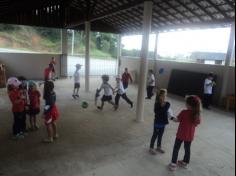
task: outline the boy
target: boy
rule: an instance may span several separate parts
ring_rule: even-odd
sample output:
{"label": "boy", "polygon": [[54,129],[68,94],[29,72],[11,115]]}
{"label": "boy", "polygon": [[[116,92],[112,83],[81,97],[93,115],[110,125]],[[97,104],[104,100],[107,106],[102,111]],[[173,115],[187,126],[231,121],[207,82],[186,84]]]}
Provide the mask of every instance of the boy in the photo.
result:
{"label": "boy", "polygon": [[107,102],[111,104],[115,107],[115,105],[113,101],[112,100],[112,96],[114,92],[114,90],[110,84],[108,83],[109,79],[109,76],[107,75],[103,75],[102,78],[103,83],[102,84],[99,90],[97,90],[98,95],[102,90],[103,88],[104,90],[104,94],[101,100],[102,101],[101,106],[96,107],[100,110],[104,110],[103,109],[105,102]]}
{"label": "boy", "polygon": [[122,82],[120,77],[119,76],[116,78],[117,84],[116,88],[117,90],[117,94],[115,98],[115,110],[117,110],[119,106],[119,101],[121,96],[129,105],[130,103],[131,108],[133,108],[133,103],[127,96]]}
{"label": "boy", "polygon": [[204,87],[204,92],[203,103],[203,107],[207,109],[210,109],[210,107],[209,107],[211,104],[213,93],[213,87],[216,86],[216,83],[213,81],[214,77],[213,73],[209,73],[211,74],[208,74],[208,76],[205,80]]}
{"label": "boy", "polygon": [[72,97],[75,99],[80,97],[78,96],[80,95],[78,95],[80,87],[80,75],[79,71],[81,70],[82,65],[78,64],[76,66],[76,70],[74,74],[74,89]]}

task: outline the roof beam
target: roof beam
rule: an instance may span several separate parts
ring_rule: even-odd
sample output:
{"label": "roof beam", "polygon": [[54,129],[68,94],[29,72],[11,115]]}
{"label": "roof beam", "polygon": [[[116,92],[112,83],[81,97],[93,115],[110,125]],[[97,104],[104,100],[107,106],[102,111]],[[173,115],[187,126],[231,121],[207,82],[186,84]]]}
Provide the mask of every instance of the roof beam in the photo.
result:
{"label": "roof beam", "polygon": [[[95,21],[108,17],[112,15],[114,15],[123,11],[125,11],[131,8],[138,6],[144,2],[144,0],[136,0],[131,3],[127,4],[126,4],[115,9],[112,9],[105,12],[96,16],[95,15],[91,17],[90,17],[89,21],[93,22],[94,21]],[[72,23],[73,24],[68,25],[69,29],[71,27],[74,27],[82,24],[86,21],[84,20],[80,20],[80,21]]]}
{"label": "roof beam", "polygon": [[186,9],[191,13],[197,18],[201,21],[204,21],[204,18],[200,17],[194,10],[189,7],[184,3],[179,0],[175,0]]}
{"label": "roof beam", "polygon": [[233,9],[235,9],[235,4],[232,2],[228,0],[225,0],[226,3]]}
{"label": "roof beam", "polygon": [[195,5],[207,15],[213,20],[214,19],[216,19],[213,15],[204,8],[198,3],[200,2],[196,0],[192,0],[192,1],[194,4]]}
{"label": "roof beam", "polygon": [[223,18],[228,18],[229,17],[227,13],[222,10],[214,3],[210,0],[207,0],[208,3],[218,11],[220,12],[218,13],[220,13],[225,17]]}

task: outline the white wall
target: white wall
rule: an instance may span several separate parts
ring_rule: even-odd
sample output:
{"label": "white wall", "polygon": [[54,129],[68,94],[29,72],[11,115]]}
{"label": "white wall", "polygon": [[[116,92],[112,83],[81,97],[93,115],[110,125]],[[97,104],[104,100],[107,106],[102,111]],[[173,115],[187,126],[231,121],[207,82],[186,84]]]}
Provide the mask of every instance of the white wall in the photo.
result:
{"label": "white wall", "polygon": [[[168,86],[172,70],[176,69],[195,72],[204,73],[214,72],[214,74],[216,74],[218,78],[217,82],[216,93],[214,98],[216,101],[219,100],[221,90],[222,86],[223,74],[224,68],[223,66],[211,65],[200,64],[186,63],[175,62],[167,61],[157,61],[157,65],[158,71],[161,67],[165,69],[165,73],[163,75],[159,76],[158,81],[159,87],[164,88],[168,88]],[[126,67],[127,67],[132,71],[136,71],[138,76],[140,74],[139,70],[140,68],[140,64],[139,59],[132,59],[125,57],[127,58],[122,58],[121,68],[122,70]],[[227,90],[228,90],[228,94],[235,94],[235,68],[233,67],[231,68],[230,69],[230,79]],[[150,60],[149,63],[149,69],[153,69],[155,64],[155,60]],[[138,81],[138,80],[139,79],[135,80]]]}
{"label": "white wall", "polygon": [[39,54],[11,53],[0,53],[0,62],[6,65],[6,74],[8,78],[14,76],[23,76],[27,78],[27,79],[31,79],[40,80],[44,78],[44,69],[48,66],[50,62],[52,57],[56,57],[55,58],[57,62],[56,69],[56,73],[60,76],[61,65],[60,62],[60,55],[43,54]]}

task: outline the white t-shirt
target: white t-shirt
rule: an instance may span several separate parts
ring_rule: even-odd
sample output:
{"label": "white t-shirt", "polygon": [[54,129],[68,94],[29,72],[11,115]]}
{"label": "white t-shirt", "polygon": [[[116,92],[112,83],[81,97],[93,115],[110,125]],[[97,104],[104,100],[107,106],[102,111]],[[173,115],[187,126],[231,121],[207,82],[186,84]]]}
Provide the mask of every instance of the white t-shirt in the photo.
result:
{"label": "white t-shirt", "polygon": [[147,86],[155,86],[155,78],[154,74],[152,74],[150,75],[149,73],[147,81]]}
{"label": "white t-shirt", "polygon": [[213,81],[207,78],[205,81],[204,86],[204,94],[212,94],[213,92]]}
{"label": "white t-shirt", "polygon": [[126,92],[123,85],[122,81],[118,82],[120,83],[117,83],[118,93],[120,95],[122,95],[126,93]]}
{"label": "white t-shirt", "polygon": [[80,83],[80,75],[79,71],[76,71],[74,74],[74,82],[76,83]]}
{"label": "white t-shirt", "polygon": [[100,88],[100,90],[104,89],[104,95],[107,96],[112,96],[112,94],[113,94],[111,85],[107,83],[103,83]]}

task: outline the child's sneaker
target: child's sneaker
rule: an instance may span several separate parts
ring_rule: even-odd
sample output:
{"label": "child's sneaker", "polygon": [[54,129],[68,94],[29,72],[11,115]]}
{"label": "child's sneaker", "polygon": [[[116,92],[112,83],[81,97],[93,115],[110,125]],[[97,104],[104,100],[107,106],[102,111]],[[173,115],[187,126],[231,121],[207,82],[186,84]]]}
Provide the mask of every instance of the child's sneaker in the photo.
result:
{"label": "child's sneaker", "polygon": [[151,148],[150,147],[149,152],[151,155],[156,155],[157,154],[155,150]]}
{"label": "child's sneaker", "polygon": [[168,165],[169,170],[173,172],[177,170],[177,164],[172,163]]}
{"label": "child's sneaker", "polygon": [[159,147],[155,150],[158,152],[162,154],[166,153],[165,152],[161,147]]}
{"label": "child's sneaker", "polygon": [[47,138],[42,141],[44,143],[53,143],[53,139],[51,138]]}
{"label": "child's sneaker", "polygon": [[36,130],[36,132],[39,128],[36,124],[34,127],[34,130]]}
{"label": "child's sneaker", "polygon": [[183,168],[185,169],[189,169],[189,165],[183,161],[178,161],[178,165]]}

